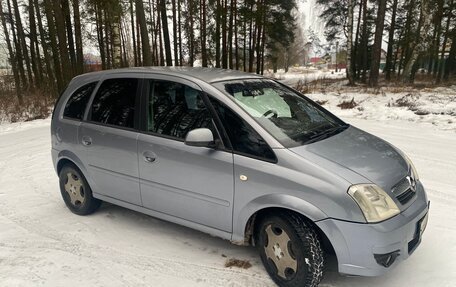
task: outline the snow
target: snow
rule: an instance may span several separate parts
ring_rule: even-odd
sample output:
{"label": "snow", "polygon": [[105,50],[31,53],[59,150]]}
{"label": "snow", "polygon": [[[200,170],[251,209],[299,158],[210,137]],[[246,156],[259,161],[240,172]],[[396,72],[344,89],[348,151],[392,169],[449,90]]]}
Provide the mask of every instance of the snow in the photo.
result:
{"label": "snow", "polygon": [[[402,120],[410,122],[427,123],[434,125],[439,129],[456,131],[456,89],[448,88],[428,91],[416,91],[395,93],[381,91],[377,95],[366,93],[355,92],[341,93],[340,92],[316,93],[307,94],[308,97],[319,102],[326,102],[322,105],[339,116],[346,117],[354,117],[368,119],[374,119],[382,121],[389,120]],[[352,109],[342,109],[336,106],[343,102],[351,101],[353,99],[358,105]]]}
{"label": "snow", "polygon": [[[0,125],[0,286],[72,286],[76,285],[89,286],[275,286],[266,273],[254,248],[236,246],[217,238],[113,205],[105,204],[94,215],[82,217],[72,214],[65,206],[59,193],[58,180],[52,166],[50,151],[49,119],[23,123],[5,124]],[[451,87],[440,90],[421,91],[420,97],[415,99],[416,106],[432,114],[421,116],[417,115],[406,107],[388,107],[387,103],[393,103],[408,93],[395,94],[386,92],[376,96],[360,93],[324,93],[309,95],[315,100],[329,100],[324,106],[341,117],[347,122],[387,140],[407,153],[415,163],[421,179],[427,190],[431,205],[429,223],[421,245],[410,258],[384,276],[373,278],[351,277],[340,276],[331,264],[320,286],[456,286],[456,214],[453,206],[456,202],[455,186],[456,166],[455,100]],[[224,263],[231,258],[249,260],[253,266],[247,270],[234,267],[225,268]],[[340,101],[353,99],[359,102],[362,109],[342,110],[336,106]],[[448,115],[439,115],[443,111]]]}
{"label": "snow", "polygon": [[[309,86],[311,91],[305,95],[318,102],[338,116],[343,117],[351,117],[383,121],[394,120],[400,120],[411,122],[432,124],[438,129],[456,132],[456,85],[444,87],[417,89],[418,88],[388,86],[375,89],[371,89],[363,87],[346,87],[347,81],[343,80],[346,76],[345,69],[336,73],[332,70],[318,70],[314,68],[292,67],[286,74],[282,69],[275,73],[266,73],[265,75],[276,79],[290,86],[294,87],[299,83]],[[338,105],[353,100],[358,105],[352,109],[341,109]],[[325,85],[318,83],[327,80],[337,80]]]}

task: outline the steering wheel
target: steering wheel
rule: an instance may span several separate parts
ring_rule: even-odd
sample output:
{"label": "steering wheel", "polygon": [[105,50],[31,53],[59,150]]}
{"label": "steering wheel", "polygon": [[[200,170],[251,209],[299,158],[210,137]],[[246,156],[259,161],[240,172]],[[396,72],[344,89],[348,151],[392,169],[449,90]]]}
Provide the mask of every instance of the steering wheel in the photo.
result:
{"label": "steering wheel", "polygon": [[[275,110],[273,109],[269,109],[271,110],[266,111],[262,116],[266,118],[277,118],[278,116],[278,112]],[[268,117],[268,116],[272,114],[272,116]]]}

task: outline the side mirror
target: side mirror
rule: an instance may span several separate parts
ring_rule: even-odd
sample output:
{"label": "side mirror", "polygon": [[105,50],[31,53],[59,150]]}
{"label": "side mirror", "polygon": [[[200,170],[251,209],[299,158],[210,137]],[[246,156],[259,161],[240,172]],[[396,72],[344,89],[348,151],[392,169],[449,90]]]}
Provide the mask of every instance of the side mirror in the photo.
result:
{"label": "side mirror", "polygon": [[206,128],[197,128],[199,129],[195,129],[188,132],[185,139],[185,144],[189,146],[202,147],[214,148],[217,146],[216,145],[212,131]]}

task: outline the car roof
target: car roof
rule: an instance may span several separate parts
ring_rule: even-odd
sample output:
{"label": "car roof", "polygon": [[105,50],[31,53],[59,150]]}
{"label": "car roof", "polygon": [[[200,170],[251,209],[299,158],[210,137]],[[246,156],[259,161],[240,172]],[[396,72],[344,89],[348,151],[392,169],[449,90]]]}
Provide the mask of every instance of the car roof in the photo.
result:
{"label": "car roof", "polygon": [[264,78],[257,74],[248,73],[235,70],[222,69],[218,68],[187,67],[135,67],[133,68],[126,68],[107,70],[83,74],[77,77],[86,77],[106,75],[112,75],[122,73],[144,73],[157,74],[157,73],[166,75],[183,77],[189,79],[198,79],[208,83],[229,80],[253,78]]}

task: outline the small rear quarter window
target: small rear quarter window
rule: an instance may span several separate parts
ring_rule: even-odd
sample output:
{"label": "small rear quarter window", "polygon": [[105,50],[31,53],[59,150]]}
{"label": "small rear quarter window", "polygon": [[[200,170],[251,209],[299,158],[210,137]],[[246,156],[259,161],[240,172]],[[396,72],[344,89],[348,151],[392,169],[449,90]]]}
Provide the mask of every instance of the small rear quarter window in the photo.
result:
{"label": "small rear quarter window", "polygon": [[74,92],[69,98],[65,106],[63,115],[65,118],[69,118],[73,119],[82,120],[83,118],[86,107],[91,95],[97,84],[97,82],[92,82],[81,87]]}

